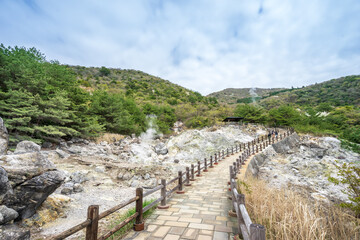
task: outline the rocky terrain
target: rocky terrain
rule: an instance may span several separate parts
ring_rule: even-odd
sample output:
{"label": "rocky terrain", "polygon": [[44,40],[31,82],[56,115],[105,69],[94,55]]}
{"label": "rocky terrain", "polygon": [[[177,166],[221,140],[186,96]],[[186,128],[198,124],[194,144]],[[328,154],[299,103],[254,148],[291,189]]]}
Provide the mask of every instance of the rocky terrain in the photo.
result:
{"label": "rocky terrain", "polygon": [[[1,194],[0,202],[1,224],[0,239],[29,239],[29,233],[27,229],[32,228],[32,237],[42,238],[65,230],[84,220],[86,216],[87,207],[92,204],[100,204],[100,212],[125,201],[134,195],[135,187],[152,188],[157,185],[162,178],[169,179],[177,174],[177,172],[213,153],[218,149],[230,146],[234,144],[251,140],[256,136],[265,132],[261,127],[251,126],[244,127],[236,126],[206,128],[201,130],[187,130],[165,138],[150,129],[139,137],[126,137],[118,141],[94,143],[83,139],[73,139],[55,146],[46,142],[42,147],[32,142],[24,141],[19,143],[14,152],[8,150],[6,145],[0,158]],[[2,139],[7,143],[6,129],[3,124]],[[22,229],[14,223],[21,223]],[[21,237],[13,235],[19,233]]]}
{"label": "rocky terrain", "polygon": [[[25,141],[19,143],[14,151],[8,151],[7,146],[8,138],[6,129],[1,120],[0,131],[1,152],[0,157],[0,239],[30,239],[30,230],[33,238],[40,239],[65,230],[84,220],[88,205],[99,204],[101,212],[133,197],[136,187],[151,188],[157,185],[162,178],[170,179],[179,171],[213,153],[218,149],[225,148],[237,143],[250,141],[257,136],[266,133],[266,129],[252,125],[244,126],[216,126],[199,130],[191,130],[181,131],[181,123],[177,123],[178,132],[169,137],[163,137],[150,128],[147,132],[138,137],[125,137],[120,140],[97,143],[75,138],[57,145],[45,144],[41,147],[33,142]],[[255,156],[248,168],[247,175],[253,175],[265,179],[272,187],[294,187],[306,192],[311,198],[325,202],[336,201],[347,201],[347,196],[341,192],[341,186],[335,186],[327,181],[327,176],[336,174],[334,165],[336,160],[343,161],[360,161],[359,155],[341,148],[340,141],[334,138],[317,138],[309,136],[299,136],[295,134],[283,141],[270,146],[263,152]]]}
{"label": "rocky terrain", "polygon": [[272,187],[280,188],[281,187],[289,187],[308,195],[312,199],[327,203],[343,201],[348,201],[348,197],[341,191],[345,187],[340,185],[335,185],[328,181],[328,176],[337,177],[337,171],[335,167],[336,161],[343,162],[351,162],[360,163],[360,158],[359,154],[341,148],[341,143],[338,139],[330,137],[313,137],[308,135],[300,136],[295,134],[281,142],[273,144],[262,153],[255,156],[248,168],[247,175],[252,175],[264,179]]}

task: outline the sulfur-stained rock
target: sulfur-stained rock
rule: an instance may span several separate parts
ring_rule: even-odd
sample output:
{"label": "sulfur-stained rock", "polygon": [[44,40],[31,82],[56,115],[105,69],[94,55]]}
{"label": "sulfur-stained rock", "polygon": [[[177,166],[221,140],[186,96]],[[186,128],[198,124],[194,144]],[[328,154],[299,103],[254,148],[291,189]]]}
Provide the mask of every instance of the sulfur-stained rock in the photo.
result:
{"label": "sulfur-stained rock", "polygon": [[41,227],[45,225],[47,223],[53,222],[55,220],[60,217],[66,217],[65,212],[66,209],[72,200],[72,199],[66,196],[59,194],[51,194],[43,203],[37,211],[37,213],[31,217],[24,220],[24,222],[27,226],[32,227],[32,226]]}

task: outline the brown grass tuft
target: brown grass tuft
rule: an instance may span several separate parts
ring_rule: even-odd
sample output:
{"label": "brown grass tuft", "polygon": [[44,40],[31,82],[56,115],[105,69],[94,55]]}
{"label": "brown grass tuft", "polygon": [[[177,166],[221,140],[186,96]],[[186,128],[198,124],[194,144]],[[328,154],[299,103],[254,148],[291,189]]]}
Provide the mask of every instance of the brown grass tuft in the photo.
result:
{"label": "brown grass tuft", "polygon": [[266,239],[275,240],[287,240],[298,239],[304,240],[327,239],[360,239],[360,220],[345,212],[345,210],[333,205],[323,205],[315,203],[299,194],[287,189],[280,190],[269,188],[264,181],[253,179],[247,179],[246,182],[251,188],[251,193],[247,193],[244,189],[240,189],[246,194],[246,207],[253,222],[266,226]]}
{"label": "brown grass tuft", "polygon": [[105,141],[109,143],[113,143],[125,138],[125,136],[123,135],[111,133],[104,133],[104,134],[100,136],[95,139],[96,143],[98,144],[103,141]]}

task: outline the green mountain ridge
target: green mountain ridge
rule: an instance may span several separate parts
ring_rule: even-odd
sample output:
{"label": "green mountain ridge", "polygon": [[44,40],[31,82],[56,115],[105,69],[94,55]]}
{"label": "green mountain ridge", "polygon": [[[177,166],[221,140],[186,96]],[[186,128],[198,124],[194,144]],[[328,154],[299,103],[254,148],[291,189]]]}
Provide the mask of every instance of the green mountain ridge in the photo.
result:
{"label": "green mountain ridge", "polygon": [[351,75],[353,76],[348,76],[330,80],[319,83],[314,84],[301,88],[286,89],[277,92],[273,92],[263,97],[260,103],[264,105],[271,105],[275,106],[279,104],[289,103],[301,105],[306,105],[313,106],[317,105],[321,103],[328,103],[334,106],[356,105],[359,106],[360,104],[360,75]]}
{"label": "green mountain ridge", "polygon": [[264,96],[268,95],[269,93],[276,92],[282,90],[286,89],[285,88],[228,88],[223,90],[206,95],[209,97],[215,97],[221,103],[227,104],[246,103],[250,103],[252,102],[254,97],[250,94],[250,90],[253,89],[255,92],[258,98],[257,99],[261,98]]}

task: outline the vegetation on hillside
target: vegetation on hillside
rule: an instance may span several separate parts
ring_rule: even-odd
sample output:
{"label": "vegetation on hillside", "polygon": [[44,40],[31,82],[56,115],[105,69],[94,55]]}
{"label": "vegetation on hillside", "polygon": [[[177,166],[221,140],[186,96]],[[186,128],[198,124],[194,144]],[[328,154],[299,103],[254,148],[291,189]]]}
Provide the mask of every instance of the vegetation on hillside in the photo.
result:
{"label": "vegetation on hillside", "polygon": [[42,53],[34,48],[10,47],[0,46],[0,115],[3,119],[10,135],[10,145],[23,140],[31,140],[38,143],[45,141],[58,142],[61,138],[68,139],[77,136],[86,138],[94,137],[103,132],[109,132],[123,134],[139,134],[147,128],[146,115],[152,114],[157,116],[156,122],[161,133],[169,133],[175,121],[180,120],[190,127],[201,127],[213,124],[229,114],[229,109],[218,104],[215,98],[207,97],[156,77],[134,70],[109,69],[105,67],[97,68],[73,67],[62,65],[56,61],[47,61]]}
{"label": "vegetation on hillside", "polygon": [[350,76],[298,89],[262,89],[261,94],[264,98],[256,105],[239,103],[235,109],[225,104],[219,104],[215,97],[205,97],[198,93],[167,81],[136,70],[109,69],[105,67],[97,68],[89,68],[77,66],[65,66],[56,61],[47,61],[42,53],[33,48],[7,47],[0,45],[0,115],[9,131],[11,145],[23,140],[31,140],[39,143],[45,141],[59,141],[60,138],[69,139],[75,136],[90,138],[105,132],[124,134],[139,134],[147,129],[146,115],[155,115],[159,132],[168,133],[176,120],[183,121],[187,127],[194,128],[209,126],[220,122],[223,118],[233,115],[244,117],[244,121],[265,124],[273,126],[292,126],[298,131],[319,134],[328,134],[341,137],[345,145],[355,150],[359,148],[360,138],[360,111],[359,106],[360,76]]}
{"label": "vegetation on hillside", "polygon": [[279,103],[290,103],[299,105],[304,106],[316,106],[320,104],[327,103],[331,105],[336,106],[360,105],[360,76],[354,75],[331,80],[322,83],[311,85],[306,87],[298,88],[286,89],[272,92],[262,97],[261,104],[268,105],[275,101]]}
{"label": "vegetation on hillside", "polygon": [[[335,107],[325,104],[321,104],[316,108],[314,108],[309,106],[303,107],[304,106],[284,104],[270,109],[259,105],[247,104],[239,104],[234,111],[234,116],[244,117],[244,122],[260,123],[275,127],[280,126],[294,127],[297,132],[311,133],[318,135],[328,135],[337,136],[350,142],[355,143],[352,150],[357,150],[355,146],[360,143],[360,107],[354,106],[347,106]],[[329,112],[322,112],[325,108]],[[346,144],[351,147],[351,144]]]}
{"label": "vegetation on hillside", "polygon": [[255,100],[257,101],[263,97],[266,96],[270,95],[274,92],[278,92],[283,90],[285,89],[277,88],[272,88],[268,89],[264,88],[254,88],[255,92],[259,96],[254,98],[250,93],[251,88],[228,88],[223,90],[209,94],[210,95],[207,96],[216,98],[220,103],[228,104],[245,103],[252,103],[254,99]]}

